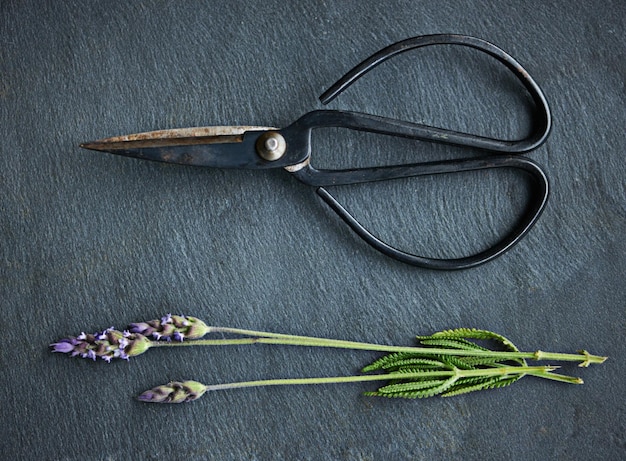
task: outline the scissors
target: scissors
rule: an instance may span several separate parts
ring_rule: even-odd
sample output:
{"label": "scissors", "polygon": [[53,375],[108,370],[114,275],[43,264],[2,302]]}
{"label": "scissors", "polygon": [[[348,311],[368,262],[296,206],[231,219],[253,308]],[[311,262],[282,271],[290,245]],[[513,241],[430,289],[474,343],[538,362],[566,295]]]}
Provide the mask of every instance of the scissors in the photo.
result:
{"label": "scissors", "polygon": [[[551,114],[542,91],[524,68],[513,58],[495,45],[475,37],[451,34],[438,34],[415,37],[392,44],[369,57],[352,69],[320,96],[320,102],[324,105],[330,102],[362,76],[390,58],[413,49],[435,45],[454,45],[472,48],[491,56],[508,68],[523,85],[533,101],[533,127],[530,134],[524,139],[512,141],[492,138],[358,112],[339,110],[314,110],[305,114],[285,128],[250,126],[225,126],[170,129],[113,137],[81,144],[83,148],[147,160],[204,167],[225,168],[269,169],[282,168],[304,184],[315,187],[318,195],[360,237],[368,244],[385,255],[411,265],[426,268],[448,270],[470,268],[491,260],[506,252],[523,238],[536,222],[545,207],[548,195],[548,182],[545,174],[537,163],[518,154],[533,151],[545,142],[551,127]],[[511,231],[492,246],[475,254],[458,258],[434,258],[415,255],[391,246],[366,229],[328,192],[327,187],[390,180],[402,178],[490,169],[495,168],[513,168],[525,172],[533,181],[533,193],[525,212]],[[311,134],[313,129],[335,127],[478,149],[487,152],[485,156],[389,166],[332,170],[315,168],[311,164]]]}

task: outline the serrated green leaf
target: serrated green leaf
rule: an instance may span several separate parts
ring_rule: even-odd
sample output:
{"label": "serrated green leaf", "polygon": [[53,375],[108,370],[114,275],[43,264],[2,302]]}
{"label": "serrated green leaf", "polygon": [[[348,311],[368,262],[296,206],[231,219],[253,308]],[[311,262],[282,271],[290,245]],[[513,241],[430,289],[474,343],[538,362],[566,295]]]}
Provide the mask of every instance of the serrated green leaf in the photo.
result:
{"label": "serrated green leaf", "polygon": [[477,391],[499,388],[505,387],[520,379],[522,375],[512,377],[493,377],[481,383],[477,383],[473,385],[465,385],[452,387],[447,391],[441,394],[441,397],[450,397]]}
{"label": "serrated green leaf", "polygon": [[390,384],[380,387],[377,391],[383,394],[389,394],[409,392],[416,391],[428,388],[437,387],[443,384],[447,380],[441,379],[433,379],[425,381],[416,381],[402,382],[395,384]]}
{"label": "serrated green leaf", "polygon": [[415,357],[408,358],[390,362],[384,366],[384,370],[390,371],[402,369],[408,367],[412,367],[419,370],[431,370],[435,369],[448,368],[445,364],[438,360],[421,358]]}
{"label": "serrated green leaf", "polygon": [[[390,373],[407,374],[418,374],[420,373],[425,374],[430,372],[434,370],[430,369],[425,369],[409,367],[403,367],[396,370],[390,371]],[[418,376],[413,379],[415,379],[419,380],[423,378],[421,378]],[[442,368],[438,368],[438,369],[434,371],[438,371]],[[401,378],[399,379],[403,379],[405,378]]]}
{"label": "serrated green leaf", "polygon": [[437,332],[429,336],[416,337],[420,340],[430,338],[434,339],[438,338],[443,339],[468,339],[489,340],[493,340],[498,342],[505,346],[508,350],[518,352],[519,350],[512,342],[505,337],[496,333],[487,330],[463,328],[447,330]]}
{"label": "serrated green leaf", "polygon": [[406,382],[384,386],[378,390],[380,396],[393,398],[425,398],[434,396],[440,394],[450,388],[456,382],[456,377],[452,377],[445,380],[439,380],[416,382]]}
{"label": "serrated green leaf", "polygon": [[[501,358],[495,357],[461,357],[460,360],[469,365],[475,367],[481,367],[488,366],[492,368],[498,367],[511,366],[511,363],[500,363]],[[522,366],[525,364],[522,359],[508,359],[504,362],[512,362]]]}
{"label": "serrated green leaf", "polygon": [[431,346],[450,349],[464,350],[469,351],[473,351],[477,350],[486,351],[487,349],[477,345],[471,342],[463,340],[449,339],[424,339],[419,341],[421,344],[427,346]]}
{"label": "serrated green leaf", "polygon": [[454,356],[450,356],[436,355],[434,357],[451,368],[455,368],[454,367],[465,370],[471,370],[475,369],[475,367],[466,363],[463,359],[465,357]]}
{"label": "serrated green leaf", "polygon": [[397,353],[391,353],[384,356],[376,360],[362,369],[361,371],[365,373],[378,370],[385,368],[388,363],[392,363],[395,361],[402,360],[408,358],[414,357],[416,355],[414,353],[404,352]]}

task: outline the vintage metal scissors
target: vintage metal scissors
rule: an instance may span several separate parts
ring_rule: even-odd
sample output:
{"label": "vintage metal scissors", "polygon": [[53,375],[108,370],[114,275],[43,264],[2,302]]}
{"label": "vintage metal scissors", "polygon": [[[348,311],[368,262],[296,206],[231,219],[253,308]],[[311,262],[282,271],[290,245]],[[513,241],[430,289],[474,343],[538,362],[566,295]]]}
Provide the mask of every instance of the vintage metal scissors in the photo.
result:
{"label": "vintage metal scissors", "polygon": [[[315,110],[304,115],[284,129],[250,126],[220,126],[163,130],[109,138],[81,144],[81,147],[141,159],[205,167],[262,169],[282,168],[305,184],[316,187],[317,194],[367,243],[387,256],[411,265],[436,269],[460,269],[472,267],[489,261],[506,252],[526,234],[540,216],[548,197],[548,184],[546,176],[540,167],[530,159],[516,155],[536,149],[547,139],[551,125],[551,115],[545,98],[540,88],[516,60],[495,45],[480,39],[461,35],[442,34],[416,37],[395,43],[376,53],[352,69],[320,97],[321,104],[327,104],[363,75],[391,57],[410,50],[431,45],[458,45],[475,49],[488,54],[506,66],[521,82],[534,102],[533,129],[529,136],[517,141],[502,140],[362,113],[338,110]],[[377,238],[357,221],[327,190],[326,186],[345,185],[418,176],[488,169],[493,168],[514,168],[527,172],[534,181],[533,194],[525,213],[511,232],[490,248],[469,256],[447,259],[432,258],[414,255],[393,247]],[[310,163],[312,130],[324,127],[337,127],[480,149],[489,152],[488,156],[390,166],[334,170],[315,169]]]}

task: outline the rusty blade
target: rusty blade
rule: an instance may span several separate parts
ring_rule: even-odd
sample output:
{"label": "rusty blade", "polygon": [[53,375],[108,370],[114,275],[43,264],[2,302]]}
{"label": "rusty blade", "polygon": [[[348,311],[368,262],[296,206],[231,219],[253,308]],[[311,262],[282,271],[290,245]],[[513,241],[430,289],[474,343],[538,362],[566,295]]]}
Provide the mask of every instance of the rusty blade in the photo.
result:
{"label": "rusty blade", "polygon": [[212,126],[208,127],[198,127],[160,130],[113,137],[80,144],[80,147],[92,150],[111,152],[112,150],[172,146],[194,145],[242,142],[244,133],[248,131],[267,131],[277,129],[272,127],[252,126]]}
{"label": "rusty blade", "polygon": [[255,147],[256,139],[263,133],[277,129],[272,127],[254,126],[213,126],[162,130],[112,137],[80,144],[82,148],[146,160],[189,165],[224,168],[259,168],[278,167],[278,164],[270,165],[263,161],[256,152]]}

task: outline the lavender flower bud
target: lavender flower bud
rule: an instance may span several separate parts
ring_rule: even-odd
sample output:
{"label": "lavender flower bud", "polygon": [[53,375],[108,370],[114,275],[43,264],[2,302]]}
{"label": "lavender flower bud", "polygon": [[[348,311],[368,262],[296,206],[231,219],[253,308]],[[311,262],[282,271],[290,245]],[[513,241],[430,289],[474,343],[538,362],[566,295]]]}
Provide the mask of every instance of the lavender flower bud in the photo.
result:
{"label": "lavender flower bud", "polygon": [[112,327],[101,332],[90,334],[81,333],[78,337],[71,337],[62,339],[58,342],[50,345],[53,352],[68,353],[72,356],[78,356],[95,360],[99,357],[108,362],[115,358],[119,358],[128,360],[129,358],[143,353],[151,346],[151,341],[143,335],[126,331],[122,332]]}
{"label": "lavender flower bud", "polygon": [[183,382],[170,382],[170,384],[158,386],[150,390],[144,392],[138,396],[138,400],[145,402],[160,403],[176,403],[189,402],[200,398],[206,392],[207,387],[201,383],[194,381],[185,381]]}
{"label": "lavender flower bud", "polygon": [[209,332],[209,327],[202,321],[194,317],[167,314],[168,315],[160,319],[153,320],[131,324],[129,328],[132,333],[137,333],[146,336],[151,336],[157,340],[165,340],[170,341],[173,339],[177,341],[183,341],[183,339],[197,339],[202,337]]}

